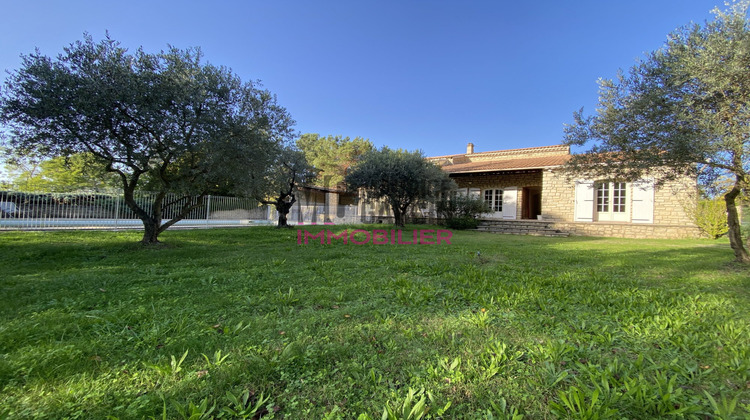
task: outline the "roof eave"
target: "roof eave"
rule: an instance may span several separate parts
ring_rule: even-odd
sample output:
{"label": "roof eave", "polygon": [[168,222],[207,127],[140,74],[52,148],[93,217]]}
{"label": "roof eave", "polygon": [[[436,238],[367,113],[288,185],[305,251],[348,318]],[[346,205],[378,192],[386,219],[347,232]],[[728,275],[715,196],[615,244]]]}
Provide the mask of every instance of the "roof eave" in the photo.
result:
{"label": "roof eave", "polygon": [[493,172],[497,172],[512,171],[523,170],[546,169],[550,169],[559,167],[564,165],[550,165],[546,166],[522,167],[511,168],[493,169],[487,169],[464,171],[454,171],[456,172],[445,171],[451,174],[466,174],[470,173]]}

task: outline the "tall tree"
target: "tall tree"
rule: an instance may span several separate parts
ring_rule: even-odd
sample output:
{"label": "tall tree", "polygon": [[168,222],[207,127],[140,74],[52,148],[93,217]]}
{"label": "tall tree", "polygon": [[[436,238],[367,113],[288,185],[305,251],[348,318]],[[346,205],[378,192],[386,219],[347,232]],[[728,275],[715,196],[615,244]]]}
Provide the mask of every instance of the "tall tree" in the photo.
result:
{"label": "tall tree", "polygon": [[264,204],[273,205],[278,212],[278,228],[288,227],[288,215],[295,202],[299,186],[304,184],[315,177],[315,173],[313,169],[308,163],[303,152],[291,148],[286,148],[280,153],[272,164],[268,167],[264,183],[266,190],[256,194],[256,198]]}
{"label": "tall tree", "polygon": [[455,189],[455,183],[434,163],[426,161],[421,151],[409,152],[400,149],[395,150],[384,147],[378,150],[372,150],[364,154],[345,178],[349,188],[354,189],[364,188],[368,192],[369,197],[377,199],[385,198],[392,209],[396,226],[404,226],[405,218],[410,206],[420,201],[431,201],[436,199],[440,193]]}
{"label": "tall tree", "polygon": [[750,257],[742,239],[735,199],[750,185],[750,50],[750,27],[747,17],[748,5],[747,1],[733,4],[725,11],[714,9],[715,19],[702,25],[693,25],[679,29],[670,35],[666,44],[632,67],[627,74],[620,72],[616,81],[601,79],[599,103],[596,115],[584,116],[581,110],[574,115],[575,123],[565,128],[565,144],[583,145],[590,141],[598,142],[586,153],[574,156],[567,167],[572,173],[634,180],[649,175],[660,183],[687,175],[714,178],[722,175],[731,177],[732,185],[724,195],[727,209],[728,235],[737,262],[750,263]]}
{"label": "tall tree", "polygon": [[369,151],[373,150],[373,144],[368,140],[358,136],[353,139],[348,137],[332,136],[323,137],[318,134],[307,133],[302,135],[296,142],[298,148],[303,151],[307,159],[313,167],[317,169],[318,175],[314,181],[318,186],[333,187],[344,181],[347,172],[355,163],[360,156]]}
{"label": "tall tree", "polygon": [[[131,53],[108,37],[97,43],[87,34],[83,40],[71,44],[56,58],[49,58],[37,52],[23,57],[22,67],[11,74],[0,97],[0,120],[12,126],[10,146],[23,150],[35,150],[47,156],[66,156],[76,153],[87,152],[106,162],[106,170],[117,175],[124,192],[124,201],[144,223],[142,243],[158,243],[158,235],[203,203],[203,197],[218,184],[253,192],[264,188],[261,174],[272,161],[283,143],[291,140],[293,121],[271,93],[251,83],[245,82],[226,68],[202,63],[200,50],[170,48],[157,54],[149,54],[140,49]],[[157,193],[149,206],[139,205],[134,198],[134,191],[146,176]],[[176,209],[177,217],[163,223],[162,214],[170,207]],[[169,193],[177,193],[178,199],[167,199]]]}

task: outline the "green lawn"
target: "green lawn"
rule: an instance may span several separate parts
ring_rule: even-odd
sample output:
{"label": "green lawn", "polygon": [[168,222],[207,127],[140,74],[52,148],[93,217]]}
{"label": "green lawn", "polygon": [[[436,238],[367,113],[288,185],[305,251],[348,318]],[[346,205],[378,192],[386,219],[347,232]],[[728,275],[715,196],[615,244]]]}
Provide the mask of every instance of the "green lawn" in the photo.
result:
{"label": "green lawn", "polygon": [[674,415],[689,418],[744,418],[750,415],[750,270],[731,264],[733,256],[727,242],[521,237],[455,231],[450,245],[297,245],[297,231],[257,227],[247,229],[170,231],[162,235],[163,246],[148,248],[139,246],[140,232],[0,232],[0,418],[187,418],[192,412],[211,411],[205,418],[356,418],[362,414],[378,420],[386,407],[396,412],[422,401],[429,410],[424,418],[526,418],[659,418]]}

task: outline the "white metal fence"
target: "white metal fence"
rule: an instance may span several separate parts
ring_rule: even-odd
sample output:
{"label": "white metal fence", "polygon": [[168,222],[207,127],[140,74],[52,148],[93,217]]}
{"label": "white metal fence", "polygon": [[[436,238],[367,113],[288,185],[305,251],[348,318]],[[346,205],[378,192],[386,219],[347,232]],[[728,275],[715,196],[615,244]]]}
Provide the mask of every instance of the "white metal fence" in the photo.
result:
{"label": "white metal fence", "polygon": [[[358,205],[340,205],[336,206],[318,205],[294,205],[287,216],[288,223],[297,225],[318,224],[357,224],[366,222],[360,213]],[[272,206],[269,211],[269,219],[274,221],[278,219],[278,214]]]}
{"label": "white metal fence", "polygon": [[[62,193],[7,190],[0,190],[0,230],[21,229],[90,229],[103,228],[118,229],[143,227],[141,221],[125,203],[121,192],[70,192]],[[238,226],[259,223],[268,223],[268,208],[254,200],[246,198],[218,196],[206,196],[204,200],[204,204],[190,212],[184,219],[176,223],[174,227],[187,227]],[[180,207],[180,197],[170,193],[165,199],[164,203],[176,202],[175,205],[165,209],[162,218],[166,221],[175,217]],[[142,208],[149,212],[155,193],[137,192],[135,199]]]}
{"label": "white metal fence", "polygon": [[[117,229],[142,228],[142,222],[125,203],[121,191],[102,192],[97,191],[58,192],[21,190],[5,184],[0,189],[0,230],[67,229]],[[260,224],[275,224],[279,217],[273,206],[264,205],[253,199],[212,195],[205,197],[203,205],[193,210],[182,220],[176,223],[174,227],[199,227],[244,226]],[[393,216],[389,206],[381,201],[365,201],[354,204],[331,206],[319,203],[313,204],[295,203],[287,217],[288,223],[293,225],[328,224],[394,223]],[[422,208],[415,207],[407,219],[413,223],[435,222],[434,215]],[[178,196],[170,194],[165,197],[164,203],[177,202],[163,211],[163,218],[165,222],[176,216],[181,206]],[[140,207],[150,213],[155,192],[136,192],[135,199]]]}
{"label": "white metal fence", "polygon": [[[382,202],[362,202],[358,204],[330,206],[321,204],[294,205],[287,216],[288,223],[297,225],[318,224],[347,224],[394,223],[393,214],[389,206]],[[406,217],[410,223],[432,223],[436,222],[436,216],[425,209],[415,206]],[[272,206],[269,211],[269,218],[272,222],[277,220],[278,214]]]}

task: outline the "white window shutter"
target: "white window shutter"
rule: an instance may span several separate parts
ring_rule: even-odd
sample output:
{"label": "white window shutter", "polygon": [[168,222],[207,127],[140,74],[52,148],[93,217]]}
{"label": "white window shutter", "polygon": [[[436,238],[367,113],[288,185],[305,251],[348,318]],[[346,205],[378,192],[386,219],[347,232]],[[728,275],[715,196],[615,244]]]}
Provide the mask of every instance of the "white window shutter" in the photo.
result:
{"label": "white window shutter", "polygon": [[654,183],[652,179],[644,179],[638,181],[633,184],[632,203],[632,223],[654,223]]}
{"label": "white window shutter", "polygon": [[469,188],[468,192],[468,196],[471,198],[475,198],[476,199],[480,198],[480,188]]}
{"label": "white window shutter", "polygon": [[517,187],[506,187],[503,191],[502,214],[502,218],[507,220],[516,219],[517,193]]}
{"label": "white window shutter", "polygon": [[593,222],[594,202],[594,195],[595,191],[593,181],[580,180],[575,182],[575,199],[574,220],[582,222]]}

